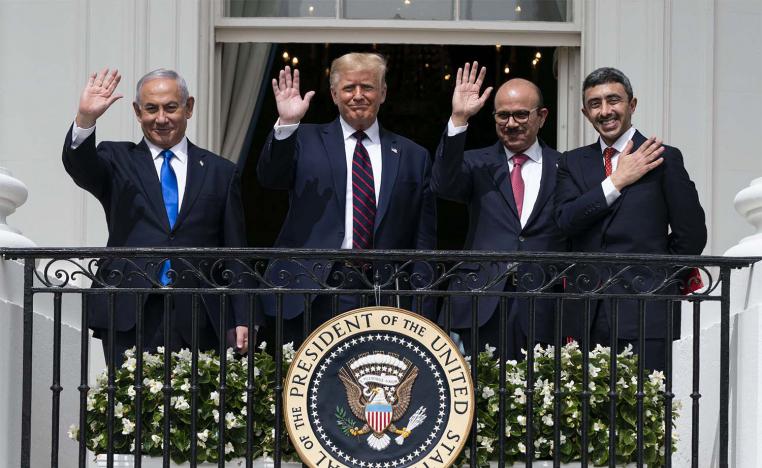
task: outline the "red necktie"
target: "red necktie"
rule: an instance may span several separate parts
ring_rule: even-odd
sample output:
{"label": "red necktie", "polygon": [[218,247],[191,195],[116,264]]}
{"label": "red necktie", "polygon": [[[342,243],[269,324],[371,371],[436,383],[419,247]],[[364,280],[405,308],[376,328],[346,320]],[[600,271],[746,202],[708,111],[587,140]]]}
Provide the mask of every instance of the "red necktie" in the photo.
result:
{"label": "red necktie", "polygon": [[358,131],[353,134],[357,141],[353,155],[352,168],[353,218],[353,249],[368,249],[373,247],[373,238],[376,210],[376,202],[373,172],[368,152],[362,143],[363,138],[368,138],[363,131]]}
{"label": "red necktie", "polygon": [[612,172],[612,157],[616,154],[616,150],[612,147],[608,147],[603,151],[604,159],[604,165],[606,177],[610,176]]}
{"label": "red necktie", "polygon": [[525,187],[521,172],[521,167],[529,158],[524,154],[516,154],[512,157],[513,167],[511,174],[511,183],[519,219],[521,218],[524,196]]}

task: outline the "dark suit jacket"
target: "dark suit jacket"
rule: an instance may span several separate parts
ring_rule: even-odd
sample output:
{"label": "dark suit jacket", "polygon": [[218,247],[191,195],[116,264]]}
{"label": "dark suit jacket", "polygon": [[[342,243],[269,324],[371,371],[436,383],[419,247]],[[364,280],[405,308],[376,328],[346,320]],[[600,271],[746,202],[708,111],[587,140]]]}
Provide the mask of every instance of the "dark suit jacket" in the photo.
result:
{"label": "dark suit jacket", "polygon": [[[445,133],[438,148],[433,168],[432,189],[439,197],[467,204],[469,211],[469,228],[464,249],[494,251],[566,251],[566,238],[555,225],[554,214],[553,192],[556,182],[556,167],[559,153],[541,142],[542,152],[542,173],[539,193],[534,206],[524,208],[532,210],[527,224],[522,228],[513,195],[506,153],[500,141],[489,147],[464,152],[466,136],[466,132],[450,137]],[[451,281],[450,290],[476,289],[499,277],[510,266],[504,262],[494,262],[490,264],[463,264],[458,275],[467,282]],[[553,342],[554,302],[549,300],[537,300],[536,305],[536,338],[546,342]],[[471,325],[471,297],[453,296],[451,300],[452,316],[451,327],[468,329]],[[515,274],[526,281],[520,287],[532,289],[547,282],[547,265],[522,264]],[[497,309],[500,299],[496,296],[485,296],[479,300],[478,322],[480,326],[487,322]],[[510,307],[524,331],[528,333],[528,300],[513,300]],[[494,291],[504,291],[506,282],[505,278],[488,288]],[[474,273],[469,281],[468,273]]]}
{"label": "dark suit jacket", "polygon": [[[677,148],[666,146],[663,154],[664,162],[633,184],[623,189],[615,202],[609,207],[606,202],[601,185],[605,175],[600,142],[564,153],[559,163],[556,197],[556,215],[559,226],[570,238],[572,251],[585,252],[697,255],[701,253],[707,240],[704,212],[699,202],[697,191],[685,169],[682,154]],[[644,289],[658,285],[671,271],[646,271],[642,269],[625,275],[622,280],[609,288],[607,292],[634,292],[628,287],[639,275],[637,288]],[[666,303],[648,302],[646,320],[646,338],[664,338],[666,328]],[[633,301],[621,301],[619,309],[619,338],[637,339],[638,305]],[[647,139],[637,131],[633,138],[633,152]],[[598,307],[609,319],[612,305],[611,301],[603,301]],[[677,284],[659,292],[678,294]],[[675,334],[679,336],[679,314],[675,314]],[[600,283],[609,278],[603,273],[593,282]],[[573,289],[578,283],[572,278],[569,284]],[[580,314],[583,304],[577,301],[577,310]],[[605,271],[604,267],[598,266],[598,272]]]}
{"label": "dark suit jacket", "polygon": [[[71,128],[63,145],[63,162],[65,168],[77,185],[91,193],[100,201],[105,213],[109,234],[107,246],[113,247],[245,247],[244,221],[240,193],[240,180],[235,166],[230,162],[189,142],[187,176],[183,202],[174,227],[170,230],[159,179],[149,150],[145,142],[101,142],[96,149],[94,133],[75,149],[71,149]],[[102,261],[97,276],[108,284],[111,278],[121,277],[120,287],[150,288],[152,281],[134,272],[145,271],[147,262],[160,259],[135,259],[135,265],[121,259]],[[131,294],[117,294],[115,304],[115,330],[128,331],[135,326],[135,297]],[[92,295],[89,301],[89,326],[94,329],[107,329],[108,320],[105,294]],[[219,327],[220,296],[209,295],[201,299],[212,326]],[[191,296],[177,295],[174,308],[182,314],[187,312],[188,323],[179,323],[175,326],[190,325]],[[174,282],[175,287],[209,287],[190,275],[182,275]],[[236,306],[235,317],[227,321],[230,326],[247,324],[245,312]],[[203,273],[217,275],[219,271],[211,273],[207,261],[205,266],[196,265]],[[184,269],[181,263],[174,262],[171,269],[180,271]]]}
{"label": "dark suit jacket", "polygon": [[[295,248],[339,249],[345,234],[346,159],[344,141],[340,123],[338,119],[328,124],[300,124],[298,130],[286,140],[275,140],[271,131],[258,161],[257,172],[260,183],[267,188],[288,190],[290,199],[289,210],[281,230],[275,243],[276,247]],[[406,138],[379,128],[382,151],[382,177],[375,221],[374,249],[434,249],[436,245],[436,203],[429,187],[431,163],[428,153],[424,148]],[[305,273],[312,272],[321,282],[325,280],[332,267],[328,261],[304,262],[303,269],[292,262],[276,262],[268,268],[268,281],[278,284],[283,282],[277,277],[281,269],[289,273],[291,287],[315,288],[317,283]],[[284,295],[284,318],[292,319],[304,311],[304,301],[301,296]],[[275,312],[273,297],[265,297],[265,311],[271,314]]]}

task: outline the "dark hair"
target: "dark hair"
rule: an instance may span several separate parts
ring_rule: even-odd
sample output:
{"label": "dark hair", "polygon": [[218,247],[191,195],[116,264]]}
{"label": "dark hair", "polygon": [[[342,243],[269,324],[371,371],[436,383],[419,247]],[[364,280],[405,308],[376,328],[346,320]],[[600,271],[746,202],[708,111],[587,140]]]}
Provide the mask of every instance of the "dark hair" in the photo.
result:
{"label": "dark hair", "polygon": [[584,103],[584,92],[588,89],[600,85],[608,83],[619,83],[623,85],[629,100],[632,100],[633,96],[633,90],[630,82],[626,75],[618,69],[610,67],[601,67],[590,73],[585,79],[583,83],[583,105]]}

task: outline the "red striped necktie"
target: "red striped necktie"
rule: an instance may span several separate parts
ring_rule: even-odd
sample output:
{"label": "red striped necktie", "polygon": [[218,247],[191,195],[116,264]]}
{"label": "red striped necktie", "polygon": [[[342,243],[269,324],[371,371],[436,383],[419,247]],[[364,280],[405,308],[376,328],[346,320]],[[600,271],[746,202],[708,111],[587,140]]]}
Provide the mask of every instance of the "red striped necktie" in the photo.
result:
{"label": "red striped necktie", "polygon": [[357,131],[353,135],[357,141],[353,155],[352,166],[353,219],[353,249],[366,249],[373,248],[373,237],[376,213],[376,201],[373,172],[368,152],[362,142],[368,136],[362,131]]}

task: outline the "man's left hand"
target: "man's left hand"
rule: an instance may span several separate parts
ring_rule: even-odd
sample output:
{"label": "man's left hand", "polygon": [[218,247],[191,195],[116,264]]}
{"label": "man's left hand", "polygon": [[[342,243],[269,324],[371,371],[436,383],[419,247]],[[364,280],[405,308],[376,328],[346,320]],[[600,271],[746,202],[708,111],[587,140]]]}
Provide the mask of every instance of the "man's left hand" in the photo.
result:
{"label": "man's left hand", "polygon": [[248,327],[244,326],[236,326],[235,330],[236,332],[236,350],[241,354],[246,354],[248,351],[249,339],[256,340],[256,329],[249,337],[249,331]]}

